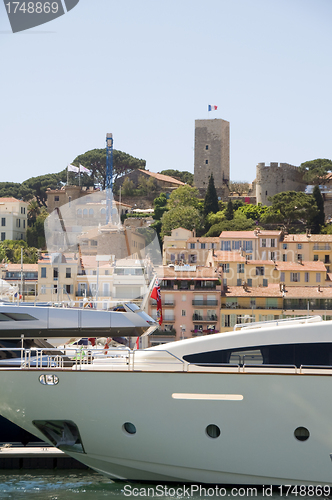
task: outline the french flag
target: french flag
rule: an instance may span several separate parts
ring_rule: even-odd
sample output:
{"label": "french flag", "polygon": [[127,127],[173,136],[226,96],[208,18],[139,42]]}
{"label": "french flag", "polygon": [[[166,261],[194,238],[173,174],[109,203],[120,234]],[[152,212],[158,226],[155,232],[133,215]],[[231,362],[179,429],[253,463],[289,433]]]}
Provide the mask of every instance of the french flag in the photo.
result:
{"label": "french flag", "polygon": [[210,111],[217,110],[217,106],[215,105],[208,105],[208,111]]}

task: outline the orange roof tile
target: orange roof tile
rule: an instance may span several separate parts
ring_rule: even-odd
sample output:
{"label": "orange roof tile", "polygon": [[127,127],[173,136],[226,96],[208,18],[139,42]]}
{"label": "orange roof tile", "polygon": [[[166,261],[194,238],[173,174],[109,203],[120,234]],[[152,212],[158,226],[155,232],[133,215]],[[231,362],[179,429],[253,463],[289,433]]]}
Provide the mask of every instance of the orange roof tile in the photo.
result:
{"label": "orange roof tile", "polygon": [[140,170],[138,171],[151,176],[161,181],[168,182],[175,184],[177,184],[180,186],[184,185],[186,184],[174,178],[173,177],[158,173],[152,172],[151,172],[147,170],[137,169]]}
{"label": "orange roof tile", "polygon": [[[245,289],[241,286],[229,286],[225,292],[225,297],[263,297],[276,297],[283,298],[283,293],[280,289],[279,284],[274,284],[267,287],[248,287]],[[309,286],[286,286],[284,297],[285,299],[294,298],[332,298],[332,287],[320,286],[320,291],[316,285],[315,287]]]}

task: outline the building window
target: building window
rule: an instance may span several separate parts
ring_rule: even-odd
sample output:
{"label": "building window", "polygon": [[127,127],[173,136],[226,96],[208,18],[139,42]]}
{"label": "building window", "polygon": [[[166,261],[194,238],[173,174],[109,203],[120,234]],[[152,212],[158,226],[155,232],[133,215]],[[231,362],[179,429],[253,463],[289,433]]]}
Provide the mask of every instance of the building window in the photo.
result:
{"label": "building window", "polygon": [[275,241],[274,237],[272,240],[271,238],[271,246],[272,248],[276,247]]}
{"label": "building window", "polygon": [[73,286],[69,284],[70,285],[64,285],[64,292],[68,294],[72,294],[73,290]]}
{"label": "building window", "polygon": [[316,282],[319,283],[321,282],[321,273],[316,273]]}
{"label": "building window", "polygon": [[205,243],[201,243],[201,249],[205,249]]}
{"label": "building window", "polygon": [[71,268],[66,268],[66,278],[71,278]]}
{"label": "building window", "polygon": [[287,244],[283,243],[282,248],[284,249],[282,250],[287,250]]}
{"label": "building window", "polygon": [[46,294],[46,286],[44,285],[42,285],[40,289],[40,293],[42,294]]}
{"label": "building window", "polygon": [[318,259],[318,255],[314,255],[314,259],[312,260],[316,261],[320,260]]}
{"label": "building window", "polygon": [[302,249],[302,244],[297,244],[297,249]]}
{"label": "building window", "polygon": [[4,241],[6,238],[6,233],[5,232],[1,232],[1,241]]}
{"label": "building window", "polygon": [[240,278],[241,279],[237,279],[237,286],[241,286],[242,284],[242,279]]}
{"label": "building window", "polygon": [[189,260],[190,258],[190,263],[196,263],[197,261],[197,256],[193,254],[191,256],[190,254]]}
{"label": "building window", "polygon": [[181,316],[186,316],[186,310],[182,310],[181,312]]}
{"label": "building window", "polygon": [[[53,279],[56,280],[58,279],[58,268],[54,268],[53,271]],[[55,284],[54,286],[56,286]]]}
{"label": "building window", "polygon": [[297,259],[298,261],[302,261],[303,259],[303,255],[301,254],[297,254]]}
{"label": "building window", "polygon": [[41,270],[41,278],[46,278],[46,267],[42,267]]}
{"label": "building window", "polygon": [[252,287],[252,280],[250,277],[247,281],[248,286],[251,287]]}
{"label": "building window", "polygon": [[6,226],[6,218],[2,218],[1,221],[1,226]]}
{"label": "building window", "polygon": [[88,216],[88,210],[87,209],[83,209],[83,218],[87,218]]}
{"label": "building window", "polygon": [[256,276],[264,276],[264,266],[256,266]]}
{"label": "building window", "polygon": [[16,219],[16,227],[20,227],[20,219]]}
{"label": "building window", "polygon": [[290,281],[293,282],[300,282],[300,273],[296,273],[292,272],[290,274]]}
{"label": "building window", "polygon": [[190,249],[195,249],[195,243],[190,243]]}
{"label": "building window", "polygon": [[92,245],[90,246],[97,246],[98,244],[97,240],[91,240],[90,244]]}
{"label": "building window", "polygon": [[55,196],[54,199],[55,202],[58,202],[59,200],[59,196]]}
{"label": "building window", "polygon": [[268,279],[263,279],[263,287],[267,287],[268,285]]}
{"label": "building window", "polygon": [[266,239],[263,239],[261,240],[262,242],[261,246],[264,247],[268,246],[266,244]]}
{"label": "building window", "polygon": [[285,263],[287,260],[287,255],[285,254],[282,255],[282,259]]}
{"label": "building window", "polygon": [[240,273],[244,273],[244,264],[240,263],[242,264],[237,264],[237,271],[238,275]]}
{"label": "building window", "polygon": [[205,160],[205,164],[208,164],[208,160]]}
{"label": "building window", "polygon": [[271,260],[275,260],[276,258],[276,252],[271,252],[270,254],[270,258]]}
{"label": "building window", "polygon": [[209,146],[207,144],[205,148],[207,151],[209,148]]}
{"label": "building window", "polygon": [[309,272],[305,272],[305,282],[307,282],[308,284],[309,280],[309,275],[310,277]]}
{"label": "building window", "polygon": [[56,295],[58,291],[58,287],[56,283],[54,286],[53,284],[53,291]]}
{"label": "building window", "polygon": [[229,273],[229,263],[224,263],[223,265],[222,263],[222,268],[224,273]]}
{"label": "building window", "polygon": [[281,282],[285,282],[285,272],[280,272],[280,280]]}

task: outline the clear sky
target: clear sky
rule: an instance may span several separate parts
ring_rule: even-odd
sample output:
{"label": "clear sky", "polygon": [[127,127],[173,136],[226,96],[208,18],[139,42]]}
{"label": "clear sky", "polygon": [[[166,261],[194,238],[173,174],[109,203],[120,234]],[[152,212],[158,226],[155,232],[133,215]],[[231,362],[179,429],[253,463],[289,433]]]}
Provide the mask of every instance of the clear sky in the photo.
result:
{"label": "clear sky", "polygon": [[[254,180],[257,162],[286,162],[295,165],[316,158],[331,158],[332,83],[332,0],[165,0],[80,0],[79,4],[65,15],[51,22],[24,32],[12,34],[4,5],[0,2],[0,54],[1,82],[0,131],[0,181],[21,182],[30,177],[62,170],[79,154],[91,149],[105,147],[106,132],[113,132],[115,148],[147,161],[147,169],[156,172],[169,168],[194,172],[194,119],[221,118],[230,121],[231,141],[231,180]],[[218,105],[218,111],[207,113],[207,104]]]}

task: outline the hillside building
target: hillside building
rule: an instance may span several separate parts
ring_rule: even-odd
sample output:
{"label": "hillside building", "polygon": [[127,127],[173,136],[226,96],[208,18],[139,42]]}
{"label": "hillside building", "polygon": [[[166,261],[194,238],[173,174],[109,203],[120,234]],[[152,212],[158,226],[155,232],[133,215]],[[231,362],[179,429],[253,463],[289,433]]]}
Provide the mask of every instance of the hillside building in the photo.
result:
{"label": "hillside building", "polygon": [[0,198],[0,241],[9,240],[26,240],[27,222],[28,203],[25,202],[12,197],[13,198]]}

